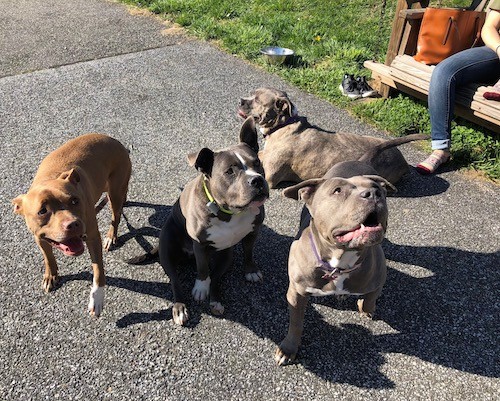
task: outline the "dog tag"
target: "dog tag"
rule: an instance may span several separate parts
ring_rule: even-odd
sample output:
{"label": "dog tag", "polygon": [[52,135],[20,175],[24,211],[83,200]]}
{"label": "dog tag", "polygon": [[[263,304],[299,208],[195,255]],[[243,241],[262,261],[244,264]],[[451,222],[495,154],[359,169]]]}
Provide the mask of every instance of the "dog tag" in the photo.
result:
{"label": "dog tag", "polygon": [[208,202],[206,205],[209,210],[212,214],[217,215],[220,209],[219,209],[218,205],[214,202]]}

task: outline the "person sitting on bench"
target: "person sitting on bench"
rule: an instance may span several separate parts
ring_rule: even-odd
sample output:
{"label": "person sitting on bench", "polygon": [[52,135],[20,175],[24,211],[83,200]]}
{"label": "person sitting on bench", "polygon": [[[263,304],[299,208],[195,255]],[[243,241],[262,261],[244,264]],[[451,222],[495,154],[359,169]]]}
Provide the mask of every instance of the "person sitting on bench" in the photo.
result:
{"label": "person sitting on bench", "polygon": [[432,174],[444,163],[450,159],[451,133],[451,122],[453,118],[456,88],[475,81],[479,76],[483,82],[495,83],[500,77],[500,0],[491,0],[487,8],[489,9],[484,25],[481,31],[481,37],[485,46],[468,49],[455,54],[438,63],[432,73],[429,87],[428,102],[431,126],[431,146],[433,150],[432,154],[416,166],[417,171],[422,174]]}

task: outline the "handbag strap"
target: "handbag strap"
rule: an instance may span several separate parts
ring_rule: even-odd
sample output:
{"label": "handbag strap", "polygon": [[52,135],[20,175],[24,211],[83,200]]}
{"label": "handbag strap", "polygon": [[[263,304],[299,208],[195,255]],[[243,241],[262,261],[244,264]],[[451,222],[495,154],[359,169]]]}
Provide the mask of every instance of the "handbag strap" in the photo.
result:
{"label": "handbag strap", "polygon": [[473,0],[470,6],[466,8],[468,9],[466,10],[478,11],[482,11],[484,8],[488,0]]}
{"label": "handbag strap", "polygon": [[481,17],[477,16],[475,18],[474,24],[475,22],[474,29],[475,35],[476,35],[473,43],[471,47],[476,47],[481,37],[481,31],[480,18]]}
{"label": "handbag strap", "polygon": [[447,28],[445,34],[443,38],[442,45],[444,45],[447,43],[451,30],[453,23],[455,22],[456,25],[456,22],[453,17],[449,17],[448,20]]}

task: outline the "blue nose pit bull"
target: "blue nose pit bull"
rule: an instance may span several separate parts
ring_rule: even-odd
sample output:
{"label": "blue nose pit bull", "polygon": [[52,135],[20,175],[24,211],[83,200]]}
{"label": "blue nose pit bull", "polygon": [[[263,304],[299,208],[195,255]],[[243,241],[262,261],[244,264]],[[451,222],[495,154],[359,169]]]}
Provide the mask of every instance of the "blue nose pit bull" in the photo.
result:
{"label": "blue nose pit bull", "polygon": [[299,232],[290,249],[288,269],[289,277],[289,286],[287,294],[290,317],[288,333],[276,351],[275,360],[280,365],[288,364],[294,360],[300,344],[306,307],[310,296],[341,295],[355,295],[360,296],[358,303],[359,312],[369,317],[373,315],[376,301],[386,280],[386,269],[385,258],[380,244],[383,239],[387,226],[386,186],[391,184],[379,176],[357,176],[349,178],[337,177],[333,174],[326,174],[324,178],[307,180],[284,191],[285,196],[295,199],[301,199],[306,203],[302,213]]}
{"label": "blue nose pit bull", "polygon": [[[177,273],[177,268],[183,256],[194,254],[197,268],[197,276],[192,292],[193,298],[198,302],[210,297],[210,309],[213,314],[220,315],[224,312],[221,289],[221,278],[232,263],[233,246],[241,240],[243,245],[245,278],[252,282],[260,281],[263,277],[253,261],[253,247],[260,227],[264,218],[264,203],[269,196],[269,189],[264,177],[263,169],[257,155],[258,147],[256,135],[247,135],[243,129],[239,144],[223,150],[215,151],[205,148],[188,156],[189,161],[200,173],[197,177],[187,183],[163,227],[160,235],[159,250],[160,262],[171,282],[174,301],[172,312],[175,324],[183,325],[188,321],[189,316]],[[249,119],[247,124],[253,124],[253,120]],[[213,255],[213,266],[209,266]]]}
{"label": "blue nose pit bull", "polygon": [[[375,146],[384,143],[384,139],[344,132],[330,132],[309,123],[307,118],[299,115],[295,106],[291,101],[286,92],[272,88],[263,87],[254,91],[250,97],[240,99],[238,107],[238,113],[242,118],[253,117],[263,135],[264,145],[259,155],[266,173],[266,179],[272,189],[291,182],[296,183],[308,179],[322,177],[335,163],[351,160],[356,160]],[[372,163],[379,175],[394,184],[410,169],[400,150],[388,146],[385,151],[377,153]]]}

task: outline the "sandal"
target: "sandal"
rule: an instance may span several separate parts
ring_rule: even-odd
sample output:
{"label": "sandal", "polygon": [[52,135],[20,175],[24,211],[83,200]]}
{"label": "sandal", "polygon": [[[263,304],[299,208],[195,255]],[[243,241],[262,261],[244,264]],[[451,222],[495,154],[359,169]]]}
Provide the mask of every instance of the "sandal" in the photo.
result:
{"label": "sandal", "polygon": [[417,172],[424,175],[428,175],[432,174],[438,169],[440,165],[445,163],[450,160],[450,153],[437,153],[433,152],[429,157],[417,165],[416,168]]}

